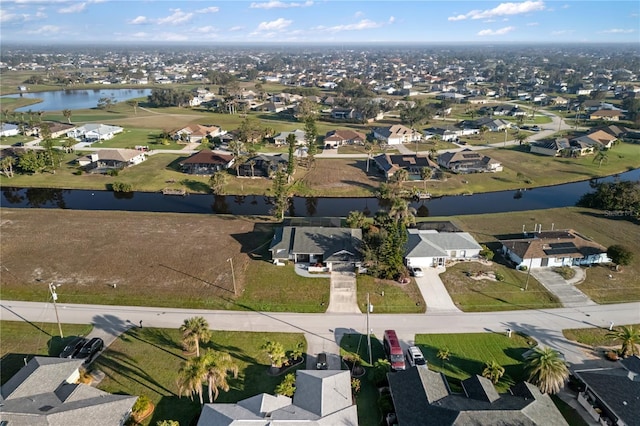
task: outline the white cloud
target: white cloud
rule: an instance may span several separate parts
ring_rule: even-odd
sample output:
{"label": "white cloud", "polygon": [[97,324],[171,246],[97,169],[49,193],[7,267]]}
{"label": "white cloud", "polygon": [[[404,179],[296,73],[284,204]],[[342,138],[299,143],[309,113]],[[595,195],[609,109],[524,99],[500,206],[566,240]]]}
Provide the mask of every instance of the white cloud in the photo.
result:
{"label": "white cloud", "polygon": [[496,30],[489,29],[483,30],[477,33],[478,36],[486,36],[503,35],[511,32],[515,30],[515,27],[511,26],[507,27],[506,27]]}
{"label": "white cloud", "polygon": [[356,23],[351,24],[339,25],[329,27],[321,26],[314,28],[314,30],[330,32],[349,31],[356,31],[377,28],[382,27],[385,23],[379,23],[368,19],[364,19]]}
{"label": "white cloud", "polygon": [[265,31],[282,31],[287,27],[292,24],[293,20],[287,20],[283,18],[279,18],[273,21],[265,21],[260,23],[256,31],[260,32]]}
{"label": "white cloud", "polygon": [[529,0],[521,3],[514,3],[510,2],[506,3],[502,3],[493,9],[481,10],[473,10],[465,14],[459,14],[448,18],[449,21],[456,21],[468,19],[486,19],[501,16],[523,14],[546,9],[543,1],[531,1]]}
{"label": "white cloud", "polygon": [[558,30],[550,32],[552,35],[557,36],[571,34],[575,32],[575,30]]}
{"label": "white cloud", "polygon": [[209,13],[216,13],[219,11],[219,7],[212,6],[214,7],[209,7],[202,9],[197,10],[196,13],[204,14]]}
{"label": "white cloud", "polygon": [[635,32],[635,30],[633,29],[627,29],[613,28],[615,29],[611,29],[600,31],[600,33],[607,34],[627,34]]}
{"label": "white cloud", "polygon": [[189,12],[190,13],[184,12],[180,9],[170,9],[173,13],[167,17],[158,19],[157,23],[161,25],[167,24],[172,25],[176,25],[184,23],[189,21],[193,17],[193,13]]}
{"label": "white cloud", "polygon": [[60,8],[57,12],[63,14],[77,13],[81,12],[86,9],[87,3],[83,2],[79,3],[72,4],[66,7]]}
{"label": "white cloud", "polygon": [[293,2],[284,2],[277,0],[271,0],[266,2],[253,2],[250,4],[250,8],[261,9],[289,8],[298,7],[308,7],[313,5],[313,1],[307,1],[303,3]]}
{"label": "white cloud", "polygon": [[395,22],[396,18],[394,16],[390,16],[389,21],[388,19],[388,23],[390,23],[390,24]]}
{"label": "white cloud", "polygon": [[203,26],[205,27],[201,27],[196,30],[199,33],[211,33],[218,32],[219,30],[218,28],[211,26]]}
{"label": "white cloud", "polygon": [[539,26],[539,23],[537,22],[531,22],[526,24],[528,26]]}
{"label": "white cloud", "polygon": [[54,35],[60,33],[62,30],[62,28],[58,26],[50,25],[45,25],[41,27],[30,31],[27,31],[28,34],[41,35]]}
{"label": "white cloud", "polygon": [[148,18],[144,16],[139,16],[133,19],[134,20],[129,21],[130,24],[137,25],[146,24],[150,23],[150,22]]}
{"label": "white cloud", "polygon": [[234,32],[243,30],[245,28],[242,26],[234,26],[228,29],[229,32]]}
{"label": "white cloud", "polygon": [[355,18],[359,18],[363,16],[364,16],[364,12],[360,11],[356,11],[358,12],[355,12],[354,16]]}

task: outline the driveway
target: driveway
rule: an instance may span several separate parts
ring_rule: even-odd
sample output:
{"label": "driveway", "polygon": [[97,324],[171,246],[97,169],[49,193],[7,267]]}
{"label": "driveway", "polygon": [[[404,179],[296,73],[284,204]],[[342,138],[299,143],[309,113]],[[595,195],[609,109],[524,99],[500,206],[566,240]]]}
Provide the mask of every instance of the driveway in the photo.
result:
{"label": "driveway", "polygon": [[440,278],[439,274],[445,271],[444,267],[433,268],[432,266],[427,268],[422,268],[424,275],[423,277],[415,277],[416,282],[426,303],[428,313],[441,312],[462,312],[455,305]]}
{"label": "driveway", "polygon": [[334,270],[331,272],[330,297],[329,305],[326,312],[329,313],[361,313],[357,301],[357,289],[355,272],[343,270]]}
{"label": "driveway", "polygon": [[549,268],[535,268],[531,269],[531,273],[546,289],[557,297],[564,307],[583,307],[597,304],[575,287],[576,282],[581,282],[584,276],[584,271],[580,268],[574,267],[572,268],[576,273],[576,277],[569,281],[566,280],[561,276]]}

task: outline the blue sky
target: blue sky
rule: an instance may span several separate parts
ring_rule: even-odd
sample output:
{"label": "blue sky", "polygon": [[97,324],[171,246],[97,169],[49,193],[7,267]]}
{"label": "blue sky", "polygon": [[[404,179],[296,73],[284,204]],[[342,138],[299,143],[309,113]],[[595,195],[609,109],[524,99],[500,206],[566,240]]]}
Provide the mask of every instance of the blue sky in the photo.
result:
{"label": "blue sky", "polygon": [[91,42],[131,43],[152,42],[214,43],[219,42],[296,42],[300,43],[397,42],[485,42],[631,42],[640,43],[640,3],[636,0],[608,1],[537,0],[515,1],[426,1],[258,0],[254,1],[86,0],[2,0],[0,4],[0,42],[72,43]]}

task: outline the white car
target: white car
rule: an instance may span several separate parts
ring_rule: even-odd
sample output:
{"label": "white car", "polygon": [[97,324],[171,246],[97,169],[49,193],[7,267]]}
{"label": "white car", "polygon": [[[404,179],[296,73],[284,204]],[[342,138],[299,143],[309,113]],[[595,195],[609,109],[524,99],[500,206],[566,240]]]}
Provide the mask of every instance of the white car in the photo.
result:
{"label": "white car", "polygon": [[416,346],[412,346],[407,349],[406,354],[406,358],[410,366],[418,366],[418,367],[428,365],[420,349]]}
{"label": "white car", "polygon": [[410,270],[411,275],[415,277],[420,277],[424,276],[424,274],[421,268],[417,267],[411,267]]}

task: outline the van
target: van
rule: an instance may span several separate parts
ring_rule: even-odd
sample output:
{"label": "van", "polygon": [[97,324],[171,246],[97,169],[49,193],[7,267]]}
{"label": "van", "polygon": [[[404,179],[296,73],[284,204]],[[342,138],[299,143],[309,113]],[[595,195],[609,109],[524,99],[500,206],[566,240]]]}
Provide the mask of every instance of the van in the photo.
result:
{"label": "van", "polygon": [[317,370],[326,370],[328,369],[327,358],[327,354],[323,352],[323,353],[318,354],[317,358],[316,367]]}
{"label": "van", "polygon": [[405,370],[406,368],[405,359],[404,354],[396,334],[395,330],[385,330],[384,335],[383,346],[386,354],[391,364],[391,369],[394,371]]}

